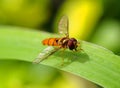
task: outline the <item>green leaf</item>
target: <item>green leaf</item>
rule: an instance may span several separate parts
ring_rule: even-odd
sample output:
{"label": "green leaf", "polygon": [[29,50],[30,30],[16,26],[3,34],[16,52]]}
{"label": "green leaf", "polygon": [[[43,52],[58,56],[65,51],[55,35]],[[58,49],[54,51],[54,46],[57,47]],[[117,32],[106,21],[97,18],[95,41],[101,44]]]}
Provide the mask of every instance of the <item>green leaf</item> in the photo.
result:
{"label": "green leaf", "polygon": [[[115,55],[114,53],[100,46],[83,41],[80,41],[81,45],[80,47],[84,50],[76,52],[68,50],[63,51],[62,49],[56,52],[40,63],[41,64],[53,67],[76,75],[82,77],[95,83],[106,88],[120,88],[120,56]],[[27,28],[9,27],[0,27],[0,59],[7,60],[19,60],[31,62],[37,57],[40,52],[44,50],[47,46],[43,46],[41,42],[44,39],[53,36],[55,37],[56,35],[51,34],[39,31],[31,30],[25,29]],[[62,66],[61,67],[62,59],[64,59],[64,65]]]}

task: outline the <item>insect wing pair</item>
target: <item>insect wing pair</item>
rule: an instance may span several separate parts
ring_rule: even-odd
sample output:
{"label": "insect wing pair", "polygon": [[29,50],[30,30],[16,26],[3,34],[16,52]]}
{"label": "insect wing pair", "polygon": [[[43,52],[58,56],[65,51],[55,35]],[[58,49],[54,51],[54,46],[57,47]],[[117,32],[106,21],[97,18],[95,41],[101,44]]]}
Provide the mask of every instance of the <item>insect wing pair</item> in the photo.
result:
{"label": "insect wing pair", "polygon": [[58,30],[61,35],[65,35],[65,37],[59,38],[49,38],[42,41],[43,45],[54,46],[58,46],[60,48],[69,48],[71,50],[76,50],[76,49],[78,45],[78,43],[76,39],[74,38],[69,38],[69,34],[68,30],[69,28],[68,29],[69,25],[68,17],[67,16],[63,16],[59,22],[58,29]]}
{"label": "insect wing pair", "polygon": [[69,29],[68,31],[69,27],[68,29],[69,25],[69,21],[67,16],[63,16],[60,20],[59,22],[58,29],[58,30],[61,35],[65,35],[65,37],[59,38],[49,38],[42,41],[43,45],[53,46],[57,46],[57,48],[49,47],[42,51],[37,58],[32,62],[37,63],[38,63],[47,58],[47,57],[55,52],[61,48],[66,48],[64,49],[69,48],[71,50],[75,50],[76,52],[78,44],[78,43],[76,39],[74,38],[69,38],[69,31],[68,33]]}

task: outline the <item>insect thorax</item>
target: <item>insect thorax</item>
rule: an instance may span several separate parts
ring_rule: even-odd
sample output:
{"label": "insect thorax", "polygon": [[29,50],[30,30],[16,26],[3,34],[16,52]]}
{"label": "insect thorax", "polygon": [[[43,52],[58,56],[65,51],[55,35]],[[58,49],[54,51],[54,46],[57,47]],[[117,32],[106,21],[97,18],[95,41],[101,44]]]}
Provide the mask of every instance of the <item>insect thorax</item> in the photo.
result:
{"label": "insect thorax", "polygon": [[58,42],[58,44],[63,48],[67,48],[67,43],[68,45],[69,38],[65,37],[61,38]]}

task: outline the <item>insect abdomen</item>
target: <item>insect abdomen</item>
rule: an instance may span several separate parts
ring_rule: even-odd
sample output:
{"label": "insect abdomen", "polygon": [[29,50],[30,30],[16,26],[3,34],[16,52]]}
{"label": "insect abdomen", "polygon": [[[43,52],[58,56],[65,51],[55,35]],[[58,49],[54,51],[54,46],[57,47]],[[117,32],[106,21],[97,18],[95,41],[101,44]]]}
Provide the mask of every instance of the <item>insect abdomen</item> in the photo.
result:
{"label": "insect abdomen", "polygon": [[42,41],[43,45],[54,46],[59,46],[58,43],[59,38],[48,38],[50,39],[46,39]]}

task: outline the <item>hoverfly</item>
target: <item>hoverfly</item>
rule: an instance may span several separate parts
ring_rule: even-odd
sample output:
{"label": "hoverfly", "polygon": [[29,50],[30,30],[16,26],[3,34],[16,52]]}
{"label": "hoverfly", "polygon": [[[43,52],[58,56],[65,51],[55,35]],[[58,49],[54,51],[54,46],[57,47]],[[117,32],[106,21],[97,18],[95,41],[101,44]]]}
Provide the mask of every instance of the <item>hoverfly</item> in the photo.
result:
{"label": "hoverfly", "polygon": [[[38,63],[45,59],[52,54],[58,50],[62,48],[65,49],[67,49],[68,47],[68,49],[77,51],[78,44],[79,44],[77,40],[74,38],[69,38],[68,27],[69,23],[68,18],[67,16],[63,16],[60,20],[59,22],[58,29],[59,33],[63,35],[65,35],[65,37],[59,38],[49,38],[42,41],[43,46],[44,45],[48,45],[50,47],[48,47],[39,54],[37,58],[32,62],[34,63]],[[51,47],[52,46],[57,46],[57,48]]]}
{"label": "hoverfly", "polygon": [[58,30],[60,34],[64,34],[65,36],[66,37],[58,38],[49,38],[42,41],[43,45],[54,46],[58,46],[60,48],[66,48],[64,49],[68,48],[68,49],[77,51],[78,44],[79,44],[77,40],[74,38],[69,38],[69,33],[68,32],[69,28],[68,30],[69,21],[67,16],[63,16],[60,20],[59,22],[58,29]]}

